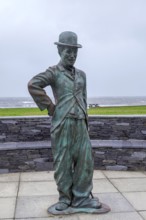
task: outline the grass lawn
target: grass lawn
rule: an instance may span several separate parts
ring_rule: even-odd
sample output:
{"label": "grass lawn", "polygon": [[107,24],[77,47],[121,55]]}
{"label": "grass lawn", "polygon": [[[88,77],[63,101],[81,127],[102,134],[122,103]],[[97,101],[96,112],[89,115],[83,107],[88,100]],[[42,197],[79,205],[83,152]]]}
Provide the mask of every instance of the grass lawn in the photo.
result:
{"label": "grass lawn", "polygon": [[[91,115],[135,115],[142,115],[140,114],[146,115],[146,106],[125,106],[123,107],[100,107],[92,108],[88,109],[88,114]],[[0,108],[0,116],[28,116],[43,115],[47,115],[47,110],[43,111],[41,111],[37,108],[6,108],[4,109]]]}
{"label": "grass lawn", "polygon": [[93,108],[89,109],[88,114],[93,115],[99,115],[97,114],[102,115],[145,115],[146,113],[146,106],[124,106],[120,107],[103,107]]}

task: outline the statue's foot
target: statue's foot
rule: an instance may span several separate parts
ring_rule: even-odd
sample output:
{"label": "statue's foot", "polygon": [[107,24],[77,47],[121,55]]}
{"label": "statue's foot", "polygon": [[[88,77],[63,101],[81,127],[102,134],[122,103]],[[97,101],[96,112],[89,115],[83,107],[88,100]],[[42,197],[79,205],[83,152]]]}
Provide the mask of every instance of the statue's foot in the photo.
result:
{"label": "statue's foot", "polygon": [[66,204],[64,205],[59,202],[56,204],[55,204],[48,208],[48,212],[50,215],[50,213],[54,215],[68,215],[78,213],[82,213],[99,214],[106,213],[110,211],[110,210],[109,206],[108,206],[104,204],[100,204],[100,207],[98,202],[98,206],[97,204],[97,199],[95,204],[94,202],[96,201],[93,202],[93,198],[91,203],[91,201],[85,204],[85,202],[81,205],[76,207],[70,206]]}
{"label": "statue's foot", "polygon": [[74,208],[87,208],[100,209],[102,206],[102,204],[100,203],[98,198],[89,198],[84,201],[78,206],[71,206]]}
{"label": "statue's foot", "polygon": [[55,207],[55,208],[57,211],[61,211],[65,210],[70,206],[67,204],[62,202],[58,202]]}

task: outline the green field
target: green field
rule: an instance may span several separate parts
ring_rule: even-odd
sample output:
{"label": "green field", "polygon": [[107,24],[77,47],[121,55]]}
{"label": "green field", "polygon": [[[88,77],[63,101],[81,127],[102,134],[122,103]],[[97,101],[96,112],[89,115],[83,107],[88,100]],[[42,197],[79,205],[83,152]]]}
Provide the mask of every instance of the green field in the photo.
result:
{"label": "green field", "polygon": [[[88,114],[91,115],[146,115],[146,106],[127,106],[123,107],[100,107],[92,108],[88,109]],[[47,111],[41,111],[37,108],[6,108],[4,109],[0,108],[0,116],[28,116],[43,115],[47,115]]]}

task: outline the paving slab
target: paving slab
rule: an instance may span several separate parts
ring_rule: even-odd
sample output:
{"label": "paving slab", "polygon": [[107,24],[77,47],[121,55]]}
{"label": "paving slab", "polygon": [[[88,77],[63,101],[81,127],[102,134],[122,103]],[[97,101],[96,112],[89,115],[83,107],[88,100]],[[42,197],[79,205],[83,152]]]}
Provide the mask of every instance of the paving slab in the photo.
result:
{"label": "paving slab", "polygon": [[111,184],[109,180],[105,179],[100,179],[96,180],[93,180],[93,193],[104,193],[113,192],[117,192],[117,189]]}
{"label": "paving slab", "polygon": [[138,213],[134,212],[128,212],[126,213],[110,213],[99,215],[85,215],[83,214],[79,216],[79,220],[143,220],[141,216]]}
{"label": "paving slab", "polygon": [[15,182],[19,181],[19,179],[20,173],[10,173],[8,174],[0,174],[0,182]]}
{"label": "paving slab", "polygon": [[131,179],[127,178],[129,179],[112,179],[110,180],[116,188],[122,192],[129,192],[140,191],[138,192],[142,191],[146,191],[146,178],[129,178]]}
{"label": "paving slab", "polygon": [[142,219],[146,220],[146,211],[141,211],[143,212],[139,212],[139,214],[144,218]]}
{"label": "paving slab", "polygon": [[139,211],[146,211],[146,192],[130,192],[128,193],[123,193],[123,194],[127,200],[131,203],[134,208]]}
{"label": "paving slab", "polygon": [[13,197],[17,196],[18,186],[18,182],[0,182],[0,197]]}
{"label": "paving slab", "polygon": [[26,219],[27,218],[23,218],[19,219],[21,218],[17,219],[18,220],[79,220],[79,217],[76,215],[72,215],[68,216],[61,216],[59,217],[55,216],[43,218],[28,218]]}
{"label": "paving slab", "polygon": [[50,181],[48,180],[54,181],[54,171],[49,171],[51,172],[45,171],[43,172],[31,172],[21,173],[20,180],[21,181]]}
{"label": "paving slab", "polygon": [[31,197],[31,196],[29,197],[18,197],[16,209],[16,214],[15,218],[42,218],[40,219],[47,217],[52,217],[52,215],[47,213],[47,211],[48,207],[52,205],[58,201],[58,197],[56,196],[35,196]]}
{"label": "paving slab", "polygon": [[0,198],[0,219],[4,219],[3,220],[6,218],[12,218],[14,217],[14,213],[15,209],[16,198]]}
{"label": "paving slab", "polygon": [[54,195],[58,195],[57,187],[55,182],[52,181],[48,182],[44,181],[46,182],[22,182],[20,183],[19,192],[18,196],[37,196]]}
{"label": "paving slab", "polygon": [[93,178],[96,179],[103,179],[104,178],[105,179],[106,178],[102,171],[94,170]]}
{"label": "paving slab", "polygon": [[128,171],[103,171],[104,175],[109,178],[137,178],[146,177],[146,173],[142,172]]}
{"label": "paving slab", "polygon": [[135,211],[133,207],[125,198],[121,193],[104,193],[102,194],[95,194],[95,196],[97,196],[101,202],[106,204],[111,207],[111,212],[130,212]]}

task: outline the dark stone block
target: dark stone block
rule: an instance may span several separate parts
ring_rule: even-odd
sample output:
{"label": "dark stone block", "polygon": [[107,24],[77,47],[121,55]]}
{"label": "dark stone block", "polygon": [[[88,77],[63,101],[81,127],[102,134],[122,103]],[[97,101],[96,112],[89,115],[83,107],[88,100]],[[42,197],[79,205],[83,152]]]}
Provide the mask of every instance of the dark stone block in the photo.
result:
{"label": "dark stone block", "polygon": [[116,164],[116,160],[112,160],[106,159],[108,160],[103,160],[103,165],[112,165]]}
{"label": "dark stone block", "polygon": [[106,166],[106,170],[110,170],[119,171],[126,171],[128,169],[127,166],[117,165],[113,165],[115,166]]}

